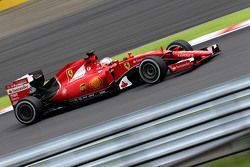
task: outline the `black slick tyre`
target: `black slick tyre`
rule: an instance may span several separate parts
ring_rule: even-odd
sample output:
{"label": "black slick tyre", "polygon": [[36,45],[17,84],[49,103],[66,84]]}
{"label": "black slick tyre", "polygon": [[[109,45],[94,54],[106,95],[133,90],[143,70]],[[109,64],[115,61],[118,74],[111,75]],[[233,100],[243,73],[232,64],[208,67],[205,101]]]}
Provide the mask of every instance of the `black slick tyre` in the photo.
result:
{"label": "black slick tyre", "polygon": [[167,46],[166,50],[172,50],[172,52],[175,48],[179,48],[179,51],[192,51],[193,49],[193,48],[187,41],[183,40],[177,40],[172,42]]}
{"label": "black slick tyre", "polygon": [[18,121],[23,124],[28,125],[32,124],[40,120],[41,118],[41,114],[43,106],[42,105],[41,101],[37,98],[32,96],[27,96],[29,97],[26,97],[21,100],[15,105],[14,110],[15,115]]}
{"label": "black slick tyre", "polygon": [[166,75],[167,70],[167,66],[163,59],[159,57],[155,56],[151,56],[146,58],[140,63],[139,69],[139,73],[142,80],[147,83],[152,84],[158,83],[163,80]]}

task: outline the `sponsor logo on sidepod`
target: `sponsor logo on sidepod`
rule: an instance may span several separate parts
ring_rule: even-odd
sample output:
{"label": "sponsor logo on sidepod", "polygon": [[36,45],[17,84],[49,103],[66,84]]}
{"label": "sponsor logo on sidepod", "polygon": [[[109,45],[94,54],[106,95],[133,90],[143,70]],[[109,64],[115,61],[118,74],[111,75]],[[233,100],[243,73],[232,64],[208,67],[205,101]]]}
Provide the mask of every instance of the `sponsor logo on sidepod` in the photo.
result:
{"label": "sponsor logo on sidepod", "polygon": [[174,66],[177,68],[180,68],[190,65],[189,61],[188,63],[187,61],[186,63]]}

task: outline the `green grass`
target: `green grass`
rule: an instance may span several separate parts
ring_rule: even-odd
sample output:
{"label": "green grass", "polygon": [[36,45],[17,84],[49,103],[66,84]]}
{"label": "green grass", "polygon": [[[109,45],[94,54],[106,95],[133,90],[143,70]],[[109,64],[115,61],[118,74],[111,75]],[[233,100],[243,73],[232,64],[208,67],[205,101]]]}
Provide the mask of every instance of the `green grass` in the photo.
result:
{"label": "green grass", "polygon": [[[159,50],[161,46],[165,47],[171,42],[175,40],[180,39],[186,40],[188,41],[218,30],[231,26],[246,20],[250,19],[250,8],[246,8],[246,9],[228,15],[211,21],[194,27],[178,33],[161,39],[145,45],[141,47],[131,50],[133,56],[134,55],[153,50]],[[127,53],[123,53],[119,55],[114,57],[114,59],[122,60],[123,58],[127,56]]]}
{"label": "green grass", "polygon": [[11,103],[8,97],[9,96],[3,96],[5,97],[0,97],[0,109],[2,109],[11,105]]}
{"label": "green grass", "polygon": [[[250,8],[246,8],[246,9],[231,14],[214,20],[197,26],[181,32],[162,39],[153,42],[138,48],[132,50],[132,55],[136,55],[147,51],[154,50],[158,50],[161,46],[166,47],[170,42],[175,40],[178,39],[183,39],[188,41],[196,38],[209,33],[222,29],[227,27],[241,22],[250,19]],[[8,96],[5,96],[0,98],[0,109],[10,105],[10,102]],[[115,59],[121,60],[128,55],[126,54],[128,53],[124,53],[114,57],[112,58]]]}
{"label": "green grass", "polygon": [[200,167],[249,167],[250,165],[250,151],[246,151],[248,152],[245,152],[234,155],[213,161],[209,163],[203,165]]}

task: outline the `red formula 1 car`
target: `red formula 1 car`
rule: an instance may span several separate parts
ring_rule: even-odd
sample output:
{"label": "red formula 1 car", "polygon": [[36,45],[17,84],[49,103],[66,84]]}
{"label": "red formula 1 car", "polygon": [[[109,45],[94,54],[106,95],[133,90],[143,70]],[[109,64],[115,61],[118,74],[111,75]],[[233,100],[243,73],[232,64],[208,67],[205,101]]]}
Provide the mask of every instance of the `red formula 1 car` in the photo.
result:
{"label": "red formula 1 car", "polygon": [[24,124],[31,124],[39,120],[45,111],[55,110],[80,103],[107,94],[113,94],[139,83],[144,83],[153,84],[158,83],[163,80],[166,75],[179,72],[193,68],[201,64],[206,60],[219,54],[220,50],[217,44],[198,50],[193,50],[192,46],[187,42],[182,40],[178,40],[171,43],[165,50],[161,48],[160,50],[147,52],[133,57],[131,53],[128,53],[128,57],[121,61],[105,58],[99,61],[93,51],[87,52],[87,57],[68,64],[64,67],[51,79],[46,83],[42,72],[38,71],[28,74],[21,78],[6,86],[7,93],[14,107],[14,112],[17,120]]}

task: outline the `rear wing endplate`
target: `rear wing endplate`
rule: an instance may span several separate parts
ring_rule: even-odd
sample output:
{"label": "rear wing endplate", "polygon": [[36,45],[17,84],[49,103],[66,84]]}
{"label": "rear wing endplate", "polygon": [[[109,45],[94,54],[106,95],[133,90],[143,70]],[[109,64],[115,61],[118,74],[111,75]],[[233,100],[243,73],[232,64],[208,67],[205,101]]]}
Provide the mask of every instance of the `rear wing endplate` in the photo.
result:
{"label": "rear wing endplate", "polygon": [[29,78],[24,78],[17,80],[12,83],[13,84],[7,85],[6,84],[5,88],[12,104],[14,106],[19,101],[23,98],[29,95],[30,89],[30,85],[28,79]]}

